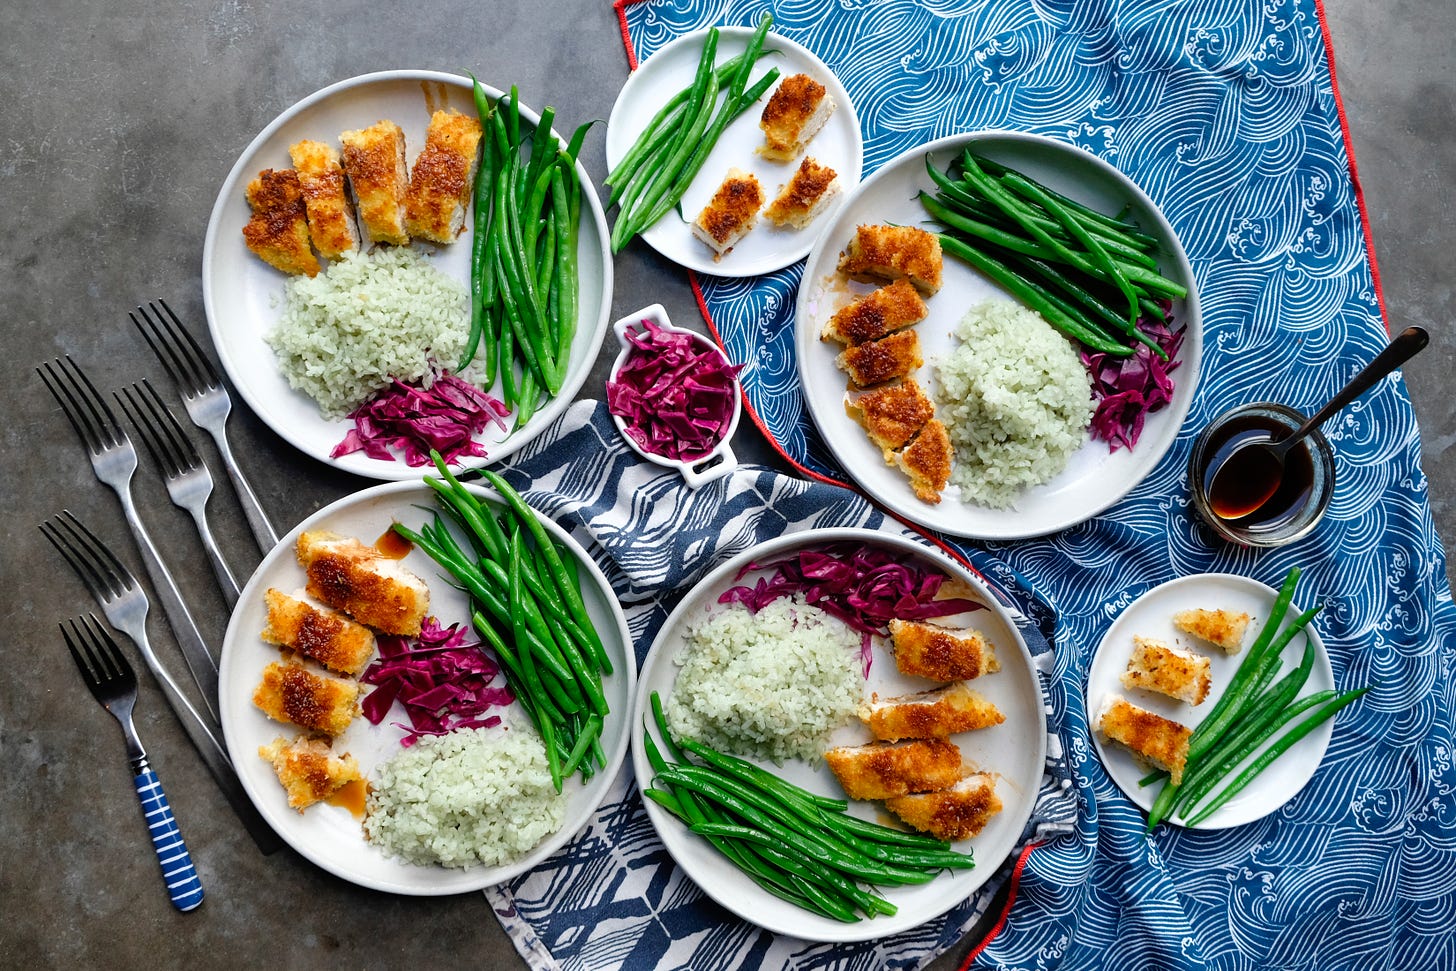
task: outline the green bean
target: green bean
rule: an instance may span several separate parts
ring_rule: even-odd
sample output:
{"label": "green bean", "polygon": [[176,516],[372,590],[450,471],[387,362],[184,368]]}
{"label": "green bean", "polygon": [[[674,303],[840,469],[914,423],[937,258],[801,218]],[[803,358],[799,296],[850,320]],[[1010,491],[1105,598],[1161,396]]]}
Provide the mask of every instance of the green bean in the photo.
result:
{"label": "green bean", "polygon": [[[1107,215],[1043,186],[1043,190],[1051,194],[1062,204],[1074,212],[1086,222],[1096,223],[1127,238],[1146,251],[1156,250],[1160,244],[1157,238],[1141,231],[1114,216]],[[973,151],[968,145],[962,155],[973,155],[983,169],[1004,181],[1008,175],[1022,175],[1007,167]]]}
{"label": "green bean", "polygon": [[706,90],[694,99],[692,120],[671,154],[662,166],[652,177],[640,200],[635,200],[630,211],[619,211],[618,223],[614,227],[613,252],[618,252],[635,236],[656,222],[650,216],[664,198],[669,200],[669,208],[675,201],[672,192],[676,187],[679,175],[684,171],[695,150],[707,140],[707,134],[713,119],[713,103],[718,93],[718,82],[715,74],[709,72],[706,79]]}

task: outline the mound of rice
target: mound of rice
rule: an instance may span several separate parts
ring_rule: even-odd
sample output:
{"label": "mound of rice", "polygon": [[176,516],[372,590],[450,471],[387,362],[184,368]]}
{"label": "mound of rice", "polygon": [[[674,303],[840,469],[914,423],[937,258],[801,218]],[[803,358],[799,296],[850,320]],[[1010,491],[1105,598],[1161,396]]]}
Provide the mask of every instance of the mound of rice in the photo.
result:
{"label": "mound of rice", "polygon": [[521,727],[509,730],[473,729],[425,738],[379,767],[368,796],[365,829],[369,839],[390,855],[414,864],[458,867],[503,865],[523,856],[548,835],[561,829],[568,799],[553,788],[543,741],[532,729]]}
{"label": "mound of rice", "polygon": [[434,377],[441,368],[453,367],[463,353],[469,333],[468,291],[463,285],[442,273],[411,247],[380,247],[368,254],[350,253],[312,278],[298,276],[288,282],[283,314],[277,327],[265,337],[290,385],[314,399],[327,419],[341,418],[390,382],[391,377],[410,382]]}
{"label": "mound of rice", "polygon": [[959,487],[962,500],[997,508],[1009,507],[1025,489],[1051,480],[1065,468],[1071,455],[1084,444],[1093,409],[1090,380],[1072,343],[1052,328],[1040,315],[1011,301],[988,301],[970,309],[954,332],[960,343],[954,352],[936,360],[938,416],[946,426],[955,452],[951,483]]}
{"label": "mound of rice", "polygon": [[731,605],[689,628],[685,646],[673,660],[681,667],[665,710],[673,732],[736,754],[782,762],[785,758],[818,759],[830,732],[853,719],[864,689],[859,636],[845,624],[805,602],[802,595],[775,600],[754,614],[741,604]]}

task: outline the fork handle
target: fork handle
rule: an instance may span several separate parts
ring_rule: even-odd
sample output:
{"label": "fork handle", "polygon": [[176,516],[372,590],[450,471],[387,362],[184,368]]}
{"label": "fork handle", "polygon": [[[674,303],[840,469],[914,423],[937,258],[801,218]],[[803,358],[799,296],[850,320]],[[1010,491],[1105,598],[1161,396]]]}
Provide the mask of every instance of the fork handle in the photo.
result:
{"label": "fork handle", "polygon": [[279,543],[279,537],[267,517],[258,499],[234,457],[225,433],[225,428],[217,429],[209,428],[227,473],[242,507],[246,520],[260,550],[265,555]]}
{"label": "fork handle", "polygon": [[203,902],[203,888],[158,777],[144,764],[133,781],[139,798],[172,904],[180,911],[188,913]]}

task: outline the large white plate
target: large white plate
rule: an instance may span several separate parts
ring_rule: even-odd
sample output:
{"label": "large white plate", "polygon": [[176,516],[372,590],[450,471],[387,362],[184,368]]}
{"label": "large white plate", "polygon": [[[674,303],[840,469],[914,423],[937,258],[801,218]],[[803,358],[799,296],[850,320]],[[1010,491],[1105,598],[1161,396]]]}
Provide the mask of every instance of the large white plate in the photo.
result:
{"label": "large white plate", "polygon": [[[661,738],[651,723],[650,693],[656,691],[667,701],[680,670],[673,660],[685,642],[687,627],[718,607],[718,595],[740,582],[753,584],[755,573],[736,581],[738,569],[751,562],[840,541],[887,548],[968,582],[986,608],[961,617],[994,644],[1001,671],[976,680],[975,688],[995,704],[1006,717],[1003,724],[954,737],[965,756],[983,770],[997,774],[996,791],[1005,806],[978,837],[955,845],[955,849],[973,852],[978,865],[971,870],[946,871],[925,885],[883,889],[884,895],[899,907],[898,914],[845,924],[812,914],[768,894],[652,800],[643,799],[657,832],[676,861],[707,895],[740,917],[776,933],[817,941],[856,941],[884,937],[912,928],[949,910],[988,880],[1014,848],[1033,808],[1043,772],[1047,731],[1042,692],[1026,646],[1015,626],[979,579],[943,554],[907,538],[872,530],[843,528],[805,531],[777,538],[737,555],[716,568],[685,596],[660,630],[639,676],[632,740],[633,765],[639,786],[648,786],[654,776],[643,745],[643,731],[650,730],[661,749]],[[878,642],[865,693],[878,692],[883,698],[928,688],[929,681],[900,675],[888,650]],[[760,763],[788,780],[822,794],[843,797],[843,791],[826,765],[789,760],[782,766]],[[866,819],[885,823],[888,814],[878,803],[852,802],[851,811]],[[867,731],[858,725],[837,731],[833,744],[857,744],[871,740]]]}
{"label": "large white plate", "polygon": [[[797,305],[796,347],[807,406],[830,449],[863,489],[897,513],[917,523],[949,534],[986,539],[1014,539],[1049,534],[1089,519],[1117,502],[1149,474],[1175,440],[1193,397],[1200,367],[1201,321],[1191,270],[1176,235],[1151,200],[1115,168],[1078,148],[1048,138],[1021,133],[989,132],[946,137],[906,152],[869,177],[828,226],[808,259]],[[887,465],[860,425],[845,413],[846,376],[834,363],[841,346],[818,339],[822,325],[834,311],[871,287],[846,281],[835,271],[841,252],[860,223],[924,224],[929,218],[917,199],[918,190],[935,188],[924,168],[927,152],[942,170],[971,142],[989,156],[1097,210],[1116,214],[1126,206],[1138,226],[1163,240],[1160,261],[1164,274],[1190,288],[1187,300],[1174,302],[1173,319],[1187,325],[1172,404],[1148,418],[1136,449],[1109,453],[1106,443],[1088,440],[1056,479],[1026,492],[1011,509],[999,510],[961,501],[954,486],[947,488],[938,506],[918,500],[901,470]],[[919,372],[922,385],[932,389],[932,359],[956,347],[951,331],[970,307],[985,299],[1007,299],[1004,291],[962,262],[947,255],[942,289],[928,300],[929,316],[916,327],[927,364]]]}
{"label": "large white plate", "polygon": [[[841,195],[804,230],[776,226],[760,216],[759,222],[729,254],[715,262],[713,250],[692,235],[691,223],[707,204],[732,166],[756,174],[766,194],[765,209],[797,169],[802,155],[791,162],[769,161],[755,151],[764,142],[758,119],[774,88],[729,124],[681,201],[682,218],[672,211],[641,236],[661,254],[683,266],[706,273],[728,277],[754,276],[778,270],[803,258],[861,176],[863,145],[855,108],[841,82],[816,55],[795,42],[771,32],[765,37],[765,51],[750,74],[750,85],[772,67],[780,68],[780,78],[803,72],[823,84],[838,107],[808,146],[806,154],[835,170],[841,182]],[[700,60],[707,30],[684,35],[658,50],[632,74],[622,88],[609,119],[606,146],[609,172],[627,152],[670,96],[691,85]],[[720,63],[744,51],[755,30],[746,27],[722,27],[715,60]]]}
{"label": "large white plate", "polygon": [[[1230,574],[1204,574],[1180,578],[1151,589],[1123,610],[1101,640],[1089,670],[1086,694],[1089,713],[1095,720],[1107,695],[1117,693],[1135,704],[1193,728],[1198,726],[1219,700],[1268,615],[1278,592],[1255,580]],[[1324,723],[1285,752],[1245,789],[1196,828],[1217,829],[1250,823],[1278,809],[1304,787],[1319,765],[1333,731],[1333,720]],[[1134,634],[1185,647],[1210,658],[1212,687],[1203,704],[1194,707],[1147,690],[1125,688],[1120,681],[1131,653]],[[1252,618],[1244,649],[1230,657],[1175,629],[1171,618],[1177,611],[1198,608],[1247,612]],[[1094,746],[1113,780],[1134,803],[1148,811],[1161,786],[1137,784],[1148,773],[1123,746],[1103,741],[1093,724]],[[1316,650],[1315,663],[1300,697],[1333,688],[1333,675],[1323,642],[1312,624],[1305,629]],[[1284,673],[1297,668],[1304,651],[1304,639],[1297,636],[1281,655]],[[1291,604],[1289,621],[1301,611]]]}
{"label": "large white plate", "polygon": [[[247,183],[263,168],[290,168],[289,145],[305,137],[336,144],[338,133],[390,118],[404,129],[411,165],[422,146],[431,112],[448,106],[469,114],[475,112],[470,79],[440,72],[405,70],[370,74],[338,82],[299,101],[272,121],[244,151],[219,192],[206,233],[203,258],[203,295],[210,331],[223,366],[242,397],[266,424],[301,451],[346,471],[378,479],[417,479],[430,469],[368,458],[362,451],[333,460],[329,454],[353,424],[347,420],[324,420],[313,400],[289,386],[264,338],[281,316],[287,278],[247,250],[241,234],[250,214],[244,194]],[[487,445],[488,456],[463,460],[465,466],[480,466],[508,456],[531,440],[571,403],[589,373],[606,332],[614,277],[604,214],[584,167],[575,167],[584,193],[579,240],[579,326],[560,393],[519,432],[502,441],[503,433],[492,424],[478,439]],[[448,247],[415,242],[437,268],[469,286],[471,232],[470,228]],[[530,126],[539,120],[536,113],[523,106],[522,116]],[[486,87],[492,100],[501,95],[497,89]]]}
{"label": "large white plate", "polygon": [[[256,751],[279,736],[292,737],[295,728],[269,719],[250,701],[266,664],[279,659],[280,651],[259,638],[266,624],[265,591],[272,586],[290,594],[304,586],[306,579],[293,554],[298,535],[305,530],[327,529],[371,544],[397,521],[416,526],[426,521],[435,494],[421,482],[383,484],[358,492],[322,509],[291,531],[264,559],[244,589],[225,636],[220,669],[221,718],[231,758],[246,791],[265,819],[301,855],[341,878],[363,886],[401,894],[436,895],[477,890],[523,873],[567,843],[584,825],[604,797],[623,760],[628,742],[627,716],[637,675],[624,615],[604,576],[581,547],[548,517],[538,516],[548,533],[572,551],[581,568],[583,599],[615,669],[603,682],[610,711],[600,738],[609,764],[584,785],[576,775],[565,784],[569,801],[564,825],[517,862],[500,867],[447,868],[412,865],[389,857],[365,840],[361,823],[344,808],[320,803],[301,814],[287,806],[286,796],[270,765]],[[354,754],[366,776],[400,751],[402,731],[390,723],[404,719],[398,706],[376,727],[360,716],[334,744],[336,750]],[[441,577],[442,571],[424,553],[413,549],[402,562],[430,585],[431,613],[444,625],[469,622],[466,597]],[[516,704],[507,711],[507,724],[533,730]],[[480,497],[501,501],[495,492],[471,486]]]}

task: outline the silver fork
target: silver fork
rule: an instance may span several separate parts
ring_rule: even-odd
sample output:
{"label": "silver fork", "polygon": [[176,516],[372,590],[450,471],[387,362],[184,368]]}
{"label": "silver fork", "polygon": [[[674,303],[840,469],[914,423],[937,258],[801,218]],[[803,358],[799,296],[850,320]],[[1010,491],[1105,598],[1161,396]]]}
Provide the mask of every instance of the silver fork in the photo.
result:
{"label": "silver fork", "polygon": [[111,636],[104,630],[93,615],[61,625],[62,635],[86,685],[96,699],[119,723],[123,732],[136,790],[171,901],[178,910],[185,912],[195,909],[203,902],[203,888],[159,780],[151,768],[134,726],[132,715],[137,696],[137,680],[134,671]]}
{"label": "silver fork", "polygon": [[86,446],[97,478],[116,492],[126,520],[141,551],[144,567],[158,594],[190,672],[210,713],[216,718],[218,690],[218,669],[171,575],[137,513],[129,485],[138,463],[135,449],[92,383],[68,356],[42,365],[36,369]]}
{"label": "silver fork", "polygon": [[278,544],[279,538],[232,454],[226,434],[226,424],[231,408],[231,400],[217,372],[200,347],[164,300],[149,303],[150,309],[139,307],[129,316],[178,387],[185,407],[193,423],[211,434],[242,506],[247,520],[261,551],[265,554]]}
{"label": "silver fork", "polygon": [[150,383],[144,380],[116,393],[117,401],[137,428],[148,451],[165,476],[167,490],[174,504],[190,513],[228,606],[235,607],[240,595],[239,586],[216,543],[207,519],[206,504],[213,490],[213,480],[196,449]]}
{"label": "silver fork", "polygon": [[260,816],[243,789],[221,740],[222,732],[216,721],[196,711],[153,651],[146,633],[147,599],[132,573],[81,521],[66,509],[60,514],[40,524],[40,530],[64,558],[102,608],[109,622],[133,641],[216,783],[260,849],[269,854],[282,847],[277,835]]}

